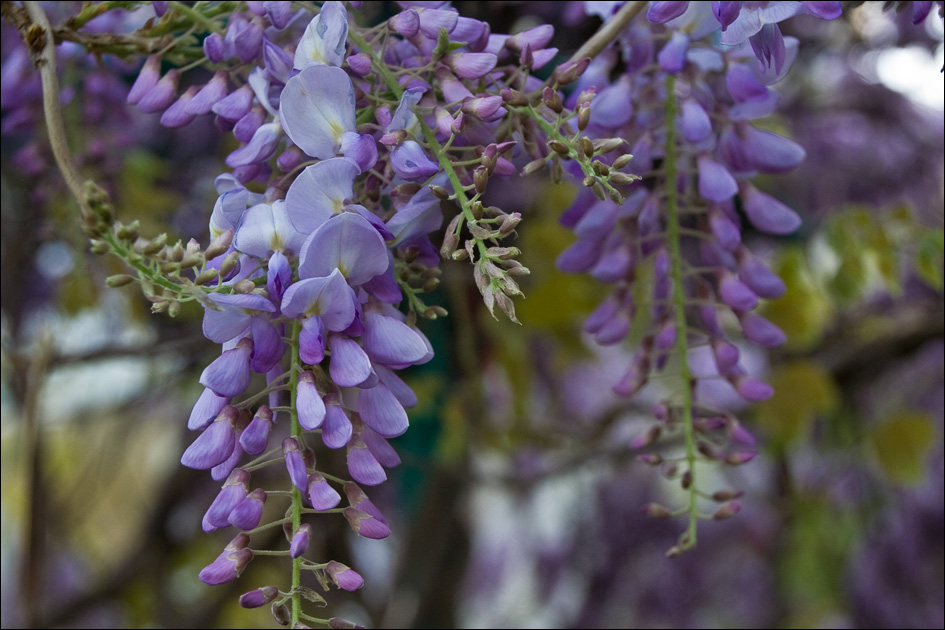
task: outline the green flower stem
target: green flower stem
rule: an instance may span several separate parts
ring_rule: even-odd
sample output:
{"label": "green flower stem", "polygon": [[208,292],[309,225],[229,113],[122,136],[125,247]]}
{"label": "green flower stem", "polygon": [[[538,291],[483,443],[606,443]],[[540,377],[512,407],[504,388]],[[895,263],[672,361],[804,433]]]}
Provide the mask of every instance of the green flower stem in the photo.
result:
{"label": "green flower stem", "polygon": [[[547,133],[549,138],[559,141],[568,148],[570,158],[579,164],[584,175],[592,178],[603,186],[610,197],[616,201],[617,198],[622,199],[622,195],[604,178],[598,175],[593,169],[590,158],[586,157],[583,153],[573,146],[573,141],[562,134],[559,129],[560,119],[557,124],[552,124],[532,105],[516,107],[506,105],[506,107],[533,120]],[[557,154],[552,153],[549,157]]]}
{"label": "green flower stem", "polygon": [[203,26],[208,30],[212,32],[221,30],[221,25],[213,21],[202,13],[190,7],[182,2],[176,1],[171,1],[173,8],[192,20],[194,24],[199,24]]}
{"label": "green flower stem", "polygon": [[[290,353],[291,360],[290,395],[290,418],[291,436],[298,440],[302,439],[302,430],[296,409],[298,379],[302,369],[299,357],[299,337],[301,329],[300,321],[295,320],[292,325],[292,331]],[[292,563],[292,591],[291,624],[294,628],[299,622],[301,611],[301,597],[299,590],[301,583],[301,558],[293,558]],[[298,530],[301,524],[301,518],[303,506],[301,491],[292,483],[291,523],[293,533]]]}
{"label": "green flower stem", "polygon": [[360,32],[353,28],[349,28],[348,33],[348,38],[363,52],[371,57],[373,66],[398,101],[399,101],[403,93],[403,89],[396,77],[392,74],[378,54]]}
{"label": "green flower stem", "polygon": [[[459,204],[466,222],[472,225],[476,225],[477,221],[470,207],[471,201],[466,195],[465,189],[455,169],[451,160],[443,146],[439,144],[432,129],[418,115],[418,124],[429,147],[436,157],[453,187],[456,199]],[[481,239],[474,237],[481,261],[491,259],[487,252],[487,246]]]}
{"label": "green flower stem", "polygon": [[665,153],[667,192],[667,234],[670,251],[676,335],[675,349],[679,362],[679,374],[683,383],[682,406],[682,423],[686,448],[686,459],[689,472],[692,477],[688,503],[689,523],[687,529],[680,538],[679,550],[683,551],[696,545],[698,520],[696,475],[695,466],[697,454],[693,423],[693,401],[691,385],[692,375],[688,363],[688,331],[685,311],[686,301],[683,284],[684,276],[680,239],[681,233],[679,214],[679,201],[676,183],[677,175],[676,152],[676,124],[677,102],[675,92],[675,77],[669,74],[666,79],[666,102],[665,115],[667,123]]}

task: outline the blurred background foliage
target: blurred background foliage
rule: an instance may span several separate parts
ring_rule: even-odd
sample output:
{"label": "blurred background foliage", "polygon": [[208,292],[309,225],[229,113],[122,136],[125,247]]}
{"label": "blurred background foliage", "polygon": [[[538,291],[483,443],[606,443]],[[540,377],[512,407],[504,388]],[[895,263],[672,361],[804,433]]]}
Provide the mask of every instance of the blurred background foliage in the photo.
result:
{"label": "blurred background foliage", "polygon": [[[778,241],[747,234],[785,281],[789,291],[762,311],[789,334],[786,346],[768,355],[748,352],[777,391],[772,400],[736,411],[758,440],[760,457],[738,469],[701,471],[714,485],[746,491],[738,517],[702,527],[699,548],[677,560],[663,558],[683,525],[644,517],[640,507],[653,500],[670,502],[674,487],[636,459],[628,441],[647,428],[659,391],[622,401],[609,390],[629,362],[630,348],[596,348],[580,335],[582,321],[605,294],[590,278],[559,273],[553,261],[574,239],[557,221],[577,191],[532,177],[489,190],[505,209],[524,212],[518,243],[532,274],[523,285],[527,298],[516,306],[522,327],[488,317],[464,264],[446,263],[439,301],[451,315],[424,328],[437,350],[435,361],[408,374],[421,402],[411,413],[411,430],[394,442],[405,463],[370,495],[389,517],[394,534],[385,542],[355,538],[339,519],[320,519],[311,550],[355,567],[367,580],[359,593],[332,592],[328,613],[376,627],[942,627],[945,512],[943,497],[943,129],[941,105],[924,105],[880,78],[881,54],[903,49],[923,51],[930,60],[922,78],[942,93],[942,31],[913,27],[906,17],[864,5],[836,22],[794,25],[802,53],[781,89],[783,105],[774,126],[808,148],[808,161],[792,176],[761,182],[805,217],[801,233]],[[196,577],[227,537],[200,531],[200,519],[218,489],[202,474],[178,466],[199,374],[216,350],[199,333],[202,311],[191,303],[176,320],[153,315],[136,289],[105,289],[104,277],[122,270],[118,261],[92,257],[39,131],[22,132],[4,111],[2,157],[2,576],[2,627],[259,627],[272,625],[268,611],[242,611],[237,594],[282,579],[279,563],[254,562],[238,582],[208,589]],[[72,131],[86,171],[110,189],[121,220],[138,219],[145,233],[206,240],[206,221],[215,198],[212,182],[227,151],[211,126],[169,130],[120,102],[90,119],[91,77],[105,71],[130,86],[135,69],[66,54]],[[565,54],[598,26],[555,3],[458,3],[460,12],[493,21],[493,31],[510,32],[539,20],[555,23]],[[16,31],[3,24],[4,63],[18,45]]]}

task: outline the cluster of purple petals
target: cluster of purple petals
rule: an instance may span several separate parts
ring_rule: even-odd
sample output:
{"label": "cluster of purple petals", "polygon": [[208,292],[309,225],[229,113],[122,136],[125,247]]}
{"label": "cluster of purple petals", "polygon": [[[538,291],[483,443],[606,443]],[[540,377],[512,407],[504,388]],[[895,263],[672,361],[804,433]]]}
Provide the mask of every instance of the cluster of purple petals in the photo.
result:
{"label": "cluster of purple petals", "polygon": [[[408,426],[407,410],[418,402],[397,371],[432,359],[433,349],[424,335],[398,308],[403,299],[397,262],[408,260],[434,267],[440,256],[428,237],[442,226],[440,199],[429,185],[451,188],[420,130],[421,120],[440,140],[482,156],[488,176],[517,174],[518,169],[502,155],[513,143],[496,144],[496,129],[506,112],[499,94],[471,91],[494,74],[511,73],[521,63],[536,69],[553,59],[557,51],[547,46],[553,31],[544,26],[514,36],[492,35],[487,24],[460,16],[453,8],[402,2],[402,11],[388,21],[384,61],[391,70],[424,68],[427,71],[405,74],[398,93],[382,83],[374,66],[375,51],[357,49],[349,37],[348,10],[340,2],[326,1],[314,18],[306,11],[288,12],[289,2],[247,2],[247,12],[231,15],[225,31],[208,36],[203,51],[211,62],[225,65],[206,83],[178,94],[179,70],[162,73],[158,56],[147,59],[126,100],[146,112],[161,113],[161,122],[171,128],[188,124],[195,116],[212,115],[219,130],[232,133],[242,144],[225,158],[232,171],[216,178],[218,197],[210,218],[210,235],[220,252],[206,267],[219,271],[205,300],[204,336],[221,345],[221,355],[199,377],[204,389],[187,424],[199,435],[185,451],[181,463],[192,468],[209,470],[214,480],[224,483],[202,523],[206,531],[233,526],[249,535],[260,525],[268,492],[253,485],[247,461],[283,461],[289,481],[314,511],[337,510],[346,498],[343,515],[357,534],[370,538],[384,538],[390,533],[386,518],[367,498],[360,486],[377,486],[401,460],[388,440],[404,433]],[[253,555],[247,539],[239,537],[200,576],[207,584],[234,580]],[[318,469],[316,442],[347,453],[347,475]],[[306,553],[312,526],[305,524],[292,533],[288,553],[294,558]],[[360,587],[360,575],[331,564],[325,570],[340,588]],[[294,411],[302,432],[277,431],[294,387]],[[245,606],[269,603],[278,595],[269,587],[245,594]],[[444,30],[455,43],[435,61],[431,57]],[[249,182],[265,182],[265,193],[251,192]],[[464,185],[473,182],[473,172],[459,169]],[[252,388],[255,373],[269,397]],[[387,94],[388,104],[379,105],[368,97]],[[374,120],[363,122],[357,114],[369,108]],[[494,70],[506,59],[513,70]]]}
{"label": "cluster of purple petals", "polygon": [[[715,369],[702,376],[728,381],[741,397],[752,402],[769,398],[771,387],[746,373],[734,335],[768,349],[784,343],[784,332],[755,311],[763,300],[781,297],[786,286],[747,245],[743,237],[747,230],[774,235],[791,234],[802,222],[796,211],[752,185],[758,174],[782,174],[794,169],[805,157],[805,150],[792,140],[755,126],[752,122],[773,113],[779,96],[771,86],[784,77],[797,53],[797,40],[782,36],[777,23],[802,13],[829,20],[841,15],[839,2],[652,2],[644,20],[633,21],[613,47],[594,60],[578,83],[580,89],[596,88],[587,135],[624,137],[633,155],[632,168],[644,178],[628,187],[625,204],[602,201],[585,191],[562,217],[562,223],[575,231],[578,240],[558,258],[558,267],[569,272],[582,272],[614,287],[610,295],[587,319],[584,329],[600,344],[615,344],[625,339],[640,307],[648,304],[650,325],[622,378],[613,386],[618,395],[631,396],[647,385],[652,374],[664,369],[678,339],[673,305],[672,248],[668,240],[667,186],[678,188],[682,229],[682,289],[686,299],[690,348],[694,343],[710,347]],[[666,156],[666,77],[673,76],[677,102],[675,155]],[[743,431],[730,416],[705,418],[706,423],[724,423],[732,434]],[[669,156],[677,163],[678,181],[665,182],[665,165]],[[620,57],[627,70],[614,81],[607,80]],[[616,8],[595,2],[591,8],[605,18]],[[637,281],[648,277],[647,300],[641,301]],[[663,410],[662,417],[672,419],[674,413]]]}
{"label": "cluster of purple petals", "polygon": [[[128,90],[121,77],[123,69],[113,58],[99,64],[77,45],[65,43],[57,58],[63,76],[81,76],[83,81],[63,83],[60,95],[63,107],[71,107],[82,116],[83,124],[97,130],[84,145],[76,148],[75,160],[82,166],[93,166],[108,174],[121,171],[123,150],[137,141],[129,126],[129,118],[126,112],[114,110],[113,103],[123,101]],[[23,175],[34,180],[54,169],[54,160],[48,145],[35,130],[42,125],[43,111],[41,82],[25,45],[14,28],[4,20],[2,24],[3,47],[0,71],[0,136],[15,147],[11,161]],[[36,195],[44,195],[43,187],[37,186]]]}
{"label": "cluster of purple petals", "polygon": [[[346,52],[347,14],[341,2],[328,2],[307,25],[283,11],[290,3],[249,3],[251,15],[231,18],[226,33],[204,45],[211,60],[239,59],[245,63],[256,62],[245,85],[230,91],[231,78],[221,70],[204,86],[174,98],[178,77],[174,69],[160,78],[158,58],[148,59],[128,98],[146,112],[163,109],[162,123],[175,127],[203,114],[214,114],[219,128],[229,127],[244,144],[226,158],[234,172],[217,177],[218,198],[210,218],[210,234],[222,253],[207,264],[220,272],[206,299],[203,332],[222,352],[199,376],[205,389],[193,409],[187,426],[199,434],[182,456],[183,465],[207,471],[224,484],[202,519],[205,532],[232,526],[243,531],[199,577],[210,585],[237,578],[252,556],[248,535],[260,524],[268,492],[253,485],[248,460],[283,461],[289,482],[300,491],[306,507],[321,511],[337,509],[345,496],[344,516],[355,532],[369,538],[385,538],[390,532],[385,518],[359,487],[384,482],[386,470],[401,463],[389,441],[408,429],[407,409],[418,401],[396,371],[428,361],[434,353],[425,336],[395,307],[403,298],[394,276],[394,250],[424,241],[442,223],[438,202],[427,189],[386,219],[357,202],[356,185],[378,161],[378,143],[372,135],[356,133],[355,90],[351,75],[341,67]],[[316,441],[347,453],[347,474],[320,472],[315,456]],[[339,563],[330,563],[323,571],[340,589],[360,588],[361,576]],[[285,415],[290,386],[295,388],[294,409],[302,433],[278,436],[279,417]],[[293,559],[305,553],[313,529],[306,523],[292,534],[288,552]],[[274,600],[279,590],[267,587],[245,594],[243,606],[259,606]],[[257,373],[270,394],[261,406],[251,384]],[[271,159],[294,179],[270,182]],[[253,193],[243,185],[254,178],[271,183],[265,193]],[[293,31],[297,47],[279,47],[280,30]],[[336,484],[339,475],[352,481]]]}

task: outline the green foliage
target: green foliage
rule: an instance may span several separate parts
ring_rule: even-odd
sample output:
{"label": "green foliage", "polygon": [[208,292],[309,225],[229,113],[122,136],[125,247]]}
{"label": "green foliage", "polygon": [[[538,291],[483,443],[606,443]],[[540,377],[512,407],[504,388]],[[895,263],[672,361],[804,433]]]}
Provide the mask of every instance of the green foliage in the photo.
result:
{"label": "green foliage", "polygon": [[935,431],[933,420],[928,414],[917,411],[901,410],[887,416],[874,428],[868,433],[868,441],[883,472],[894,482],[907,485],[917,485],[924,478],[927,466],[927,459],[934,445]]}
{"label": "green foliage", "polygon": [[777,367],[768,379],[775,391],[774,396],[758,405],[758,422],[769,434],[776,446],[784,446],[791,442],[808,437],[811,425],[819,416],[834,412],[839,404],[840,394],[831,374],[813,361],[798,360]]}

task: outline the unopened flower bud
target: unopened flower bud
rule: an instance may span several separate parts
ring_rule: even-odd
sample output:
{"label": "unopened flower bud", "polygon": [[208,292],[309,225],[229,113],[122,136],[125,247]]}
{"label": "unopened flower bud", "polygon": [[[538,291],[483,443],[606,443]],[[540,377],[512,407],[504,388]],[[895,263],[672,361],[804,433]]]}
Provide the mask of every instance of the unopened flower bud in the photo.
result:
{"label": "unopened flower bud", "polygon": [[736,515],[741,510],[741,504],[737,501],[732,500],[724,504],[714,513],[712,518],[715,520],[724,520]]}
{"label": "unopened flower bud", "polygon": [[436,185],[432,185],[429,187],[431,191],[438,199],[445,200],[449,199],[450,195],[449,191],[445,188],[441,186]]}
{"label": "unopened flower bud", "polygon": [[718,453],[710,446],[704,442],[699,442],[697,446],[698,451],[705,457],[711,460],[715,460],[719,458]]}
{"label": "unopened flower bud", "polygon": [[526,106],[530,103],[523,93],[512,88],[503,88],[500,93],[503,101],[513,106]]}
{"label": "unopened flower bud", "polygon": [[253,590],[240,596],[239,601],[240,606],[247,609],[260,607],[269,603],[278,595],[278,587],[270,585]]}
{"label": "unopened flower bud", "polygon": [[152,256],[164,248],[168,237],[166,233],[162,233],[146,244],[143,248],[142,253],[148,256]]}
{"label": "unopened flower bud", "polygon": [[125,286],[136,280],[133,276],[125,274],[120,274],[116,275],[110,276],[106,279],[106,285],[112,288],[116,288]]}
{"label": "unopened flower bud", "polygon": [[364,582],[363,578],[357,573],[344,564],[334,561],[330,561],[325,570],[335,584],[340,588],[349,591],[355,591],[359,589],[363,586]]}
{"label": "unopened flower bud", "polygon": [[626,185],[638,180],[641,179],[638,175],[622,173],[611,170],[609,173],[609,182],[614,185]]}
{"label": "unopened flower bud", "polygon": [[567,62],[558,67],[553,74],[553,80],[560,85],[565,85],[574,82],[583,75],[591,61],[590,57],[586,57],[573,62]]}
{"label": "unopened flower bud", "polygon": [[197,285],[203,285],[217,278],[219,274],[219,270],[215,268],[208,268],[199,273],[194,282]]}
{"label": "unopened flower bud", "polygon": [[646,516],[654,518],[667,519],[672,518],[672,512],[664,506],[658,503],[652,502],[643,507],[643,511]]}
{"label": "unopened flower bud", "polygon": [[590,107],[584,106],[579,108],[577,113],[578,123],[577,122],[579,131],[584,131],[587,127],[589,123],[590,119],[591,113]]}
{"label": "unopened flower bud", "polygon": [[245,279],[236,283],[233,288],[235,293],[244,294],[248,294],[252,292],[255,288],[255,283],[251,280]]}
{"label": "unopened flower bud", "polygon": [[646,447],[656,442],[659,438],[661,434],[661,427],[655,424],[642,434],[631,440],[629,446],[631,450],[638,450]]}
{"label": "unopened flower bud", "polygon": [[556,90],[547,85],[543,90],[542,95],[542,99],[545,105],[555,113],[560,114],[563,110],[563,105],[561,99]]}
{"label": "unopened flower bud", "polygon": [[183,245],[179,239],[170,250],[167,254],[168,258],[174,262],[178,263],[182,261],[185,254],[185,250]]}
{"label": "unopened flower bud", "polygon": [[299,557],[305,553],[309,544],[312,533],[312,528],[310,524],[304,523],[299,528],[293,537],[290,546],[290,555],[293,559]]}
{"label": "unopened flower bud", "polygon": [[139,234],[138,230],[140,225],[139,221],[135,221],[128,225],[123,225],[119,224],[116,230],[116,235],[120,240],[128,242],[133,242],[138,239]]}
{"label": "unopened flower bud", "polygon": [[207,260],[211,260],[225,253],[229,249],[234,237],[234,229],[228,229],[215,238],[207,248],[205,254]]}
{"label": "unopened flower bud", "polygon": [[234,271],[239,265],[240,252],[234,251],[228,254],[220,266],[220,277],[224,278]]}
{"label": "unopened flower bud", "polygon": [[520,323],[515,314],[514,303],[511,298],[504,293],[498,292],[494,294],[495,302],[499,309],[508,316],[510,320],[516,323]]}
{"label": "unopened flower bud", "polygon": [[617,149],[624,144],[625,140],[621,138],[611,138],[607,139],[593,140],[596,151],[602,154],[608,153]]}
{"label": "unopened flower bud", "polygon": [[440,306],[437,305],[429,307],[423,311],[423,317],[430,320],[436,319],[439,317],[444,317],[449,313],[446,309]]}
{"label": "unopened flower bud", "polygon": [[474,170],[473,177],[475,188],[477,193],[481,194],[485,192],[489,177],[487,168],[483,166],[479,166]]}
{"label": "unopened flower bud", "polygon": [[568,146],[562,142],[556,139],[552,139],[548,141],[548,146],[557,153],[563,157],[570,158],[570,150]]}
{"label": "unopened flower bud", "polygon": [[291,618],[289,610],[284,604],[273,603],[271,607],[271,612],[276,622],[281,625],[285,626],[289,625]]}
{"label": "unopened flower bud", "polygon": [[729,490],[719,490],[712,494],[712,500],[719,502],[729,501],[739,497],[745,494],[741,491]]}
{"label": "unopened flower bud", "polygon": [[530,175],[539,171],[543,169],[547,163],[547,159],[543,157],[534,160],[525,165],[521,172],[523,176]]}
{"label": "unopened flower bud", "polygon": [[619,170],[625,167],[633,158],[633,154],[623,154],[614,160],[612,167],[615,170]]}
{"label": "unopened flower bud", "polygon": [[728,464],[734,466],[740,465],[748,462],[752,460],[756,457],[757,453],[744,451],[742,452],[736,452],[727,454],[724,461]]}
{"label": "unopened flower bud", "polygon": [[329,628],[340,630],[345,630],[363,628],[363,627],[351,621],[337,617],[333,617],[328,620]]}

